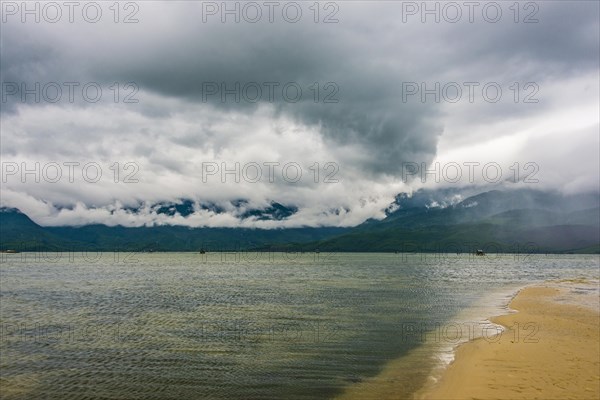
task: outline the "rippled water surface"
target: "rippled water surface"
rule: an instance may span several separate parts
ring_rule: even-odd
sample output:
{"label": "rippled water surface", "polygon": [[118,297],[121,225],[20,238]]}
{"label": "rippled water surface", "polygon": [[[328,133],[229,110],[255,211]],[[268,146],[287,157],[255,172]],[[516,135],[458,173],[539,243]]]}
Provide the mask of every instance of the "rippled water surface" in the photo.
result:
{"label": "rippled water surface", "polygon": [[2,254],[1,293],[0,392],[3,398],[44,399],[329,399],[378,374],[393,361],[400,370],[405,362],[405,377],[398,385],[398,397],[408,396],[422,385],[434,365],[436,346],[426,346],[423,333],[458,317],[465,309],[485,319],[496,301],[506,301],[506,294],[518,287],[543,280],[584,277],[598,279],[599,256],[492,255],[358,254],[213,253],[83,254]]}

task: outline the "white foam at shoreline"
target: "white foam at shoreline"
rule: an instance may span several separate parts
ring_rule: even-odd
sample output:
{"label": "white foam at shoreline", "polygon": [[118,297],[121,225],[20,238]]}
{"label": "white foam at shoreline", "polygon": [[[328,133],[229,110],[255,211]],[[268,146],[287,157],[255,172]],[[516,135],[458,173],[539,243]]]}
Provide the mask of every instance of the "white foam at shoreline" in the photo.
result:
{"label": "white foam at shoreline", "polygon": [[[508,307],[510,303],[522,289],[533,286],[554,287],[562,290],[554,300],[567,304],[571,304],[588,308],[596,312],[600,312],[600,281],[595,279],[540,281],[503,289],[481,298],[472,305],[458,314],[454,321],[456,323],[472,322],[471,315],[486,315],[486,317],[478,320],[474,323],[498,329],[499,333],[508,330],[504,326],[493,323],[489,319],[498,316],[519,312]],[[436,364],[428,377],[428,384],[414,395],[417,399],[429,388],[437,383],[449,365],[454,361],[458,347],[463,344],[483,336],[475,335],[440,348],[435,352],[434,357]],[[491,341],[494,337],[489,337]]]}
{"label": "white foam at shoreline", "polygon": [[[456,351],[460,345],[476,339],[482,337],[482,332],[487,329],[489,339],[493,340],[494,336],[493,331],[497,334],[505,332],[506,328],[490,321],[490,318],[501,315],[515,313],[516,311],[509,308],[510,301],[524,288],[538,283],[531,283],[524,286],[522,285],[506,287],[502,288],[480,298],[469,307],[463,310],[453,319],[452,324],[465,324],[478,328],[453,343],[439,343],[439,348],[435,350],[433,357],[435,364],[427,379],[427,384],[415,394],[416,399],[430,387],[437,383],[446,369],[455,359]],[[435,343],[429,342],[428,345],[436,345]]]}

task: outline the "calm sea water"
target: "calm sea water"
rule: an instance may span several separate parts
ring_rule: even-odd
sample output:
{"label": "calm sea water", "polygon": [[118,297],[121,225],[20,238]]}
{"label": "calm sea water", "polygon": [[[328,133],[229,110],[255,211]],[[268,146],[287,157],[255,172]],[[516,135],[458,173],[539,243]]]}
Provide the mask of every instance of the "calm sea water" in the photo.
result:
{"label": "calm sea water", "polygon": [[350,394],[353,389],[391,365],[399,371],[395,382],[398,398],[407,398],[423,385],[454,339],[468,340],[467,331],[440,334],[439,326],[486,318],[501,306],[518,287],[548,279],[583,278],[599,279],[599,256],[501,255],[365,254],[212,253],[203,255],[188,253],[126,254],[122,253],[58,254],[23,253],[3,256],[0,263],[1,291],[0,392],[3,398],[50,399],[327,399]]}

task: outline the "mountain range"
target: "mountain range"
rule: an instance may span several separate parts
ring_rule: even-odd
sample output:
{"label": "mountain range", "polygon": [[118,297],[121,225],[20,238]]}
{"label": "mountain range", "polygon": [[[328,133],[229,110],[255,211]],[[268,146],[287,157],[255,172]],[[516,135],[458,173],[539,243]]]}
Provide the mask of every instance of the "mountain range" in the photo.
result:
{"label": "mountain range", "polygon": [[[524,253],[600,253],[600,196],[598,192],[572,195],[529,189],[507,190],[494,190],[478,193],[474,188],[461,189],[420,190],[410,195],[400,193],[386,211],[386,217],[381,220],[369,220],[352,228],[326,227],[313,227],[278,229],[224,228],[194,228],[168,225],[145,227],[131,227],[99,225],[42,227],[16,208],[0,208],[0,248],[21,251],[218,251],[270,250],[275,251],[421,252],[471,252],[479,248],[487,252]],[[296,212],[296,207],[273,203],[268,209],[246,211],[244,218],[283,220]],[[189,200],[183,200],[179,203],[156,206],[157,212],[185,217],[193,213],[193,207]]]}

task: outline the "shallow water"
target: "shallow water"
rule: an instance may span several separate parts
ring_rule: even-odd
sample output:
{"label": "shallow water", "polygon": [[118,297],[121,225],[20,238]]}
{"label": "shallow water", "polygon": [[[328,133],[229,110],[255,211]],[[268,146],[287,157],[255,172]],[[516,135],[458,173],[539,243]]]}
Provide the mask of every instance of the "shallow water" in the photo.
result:
{"label": "shallow water", "polygon": [[447,356],[449,348],[473,335],[469,330],[443,330],[470,321],[475,333],[478,323],[500,309],[517,287],[549,279],[585,278],[598,279],[599,256],[491,255],[481,257],[451,254],[210,253],[204,255],[188,253],[126,254],[122,253],[56,254],[25,253],[1,256],[1,293],[0,390],[3,398],[94,399],[325,399],[347,394],[387,369],[407,371],[393,387],[399,398],[407,398],[425,383],[435,365]]}

